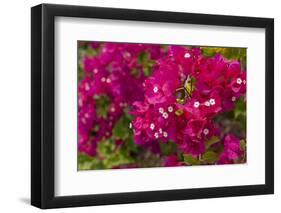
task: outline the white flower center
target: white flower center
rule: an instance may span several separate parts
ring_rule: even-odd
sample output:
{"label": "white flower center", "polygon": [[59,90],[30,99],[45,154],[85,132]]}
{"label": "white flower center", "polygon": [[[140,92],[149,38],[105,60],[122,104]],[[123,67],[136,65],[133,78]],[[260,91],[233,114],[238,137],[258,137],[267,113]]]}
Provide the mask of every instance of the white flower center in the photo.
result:
{"label": "white flower center", "polygon": [[167,119],[168,118],[168,114],[169,113],[165,112],[163,114],[164,119]]}
{"label": "white flower center", "polygon": [[163,132],[162,128],[160,128],[159,131],[160,134],[164,133]]}
{"label": "white flower center", "polygon": [[215,105],[215,99],[210,99],[209,101],[211,105]]}
{"label": "white flower center", "polygon": [[96,67],[94,70],[94,74],[97,74],[98,73],[98,69]]}
{"label": "white flower center", "polygon": [[237,82],[236,80],[237,84],[241,84],[242,82],[241,78],[237,78]]}
{"label": "white flower center", "polygon": [[155,126],[155,124],[153,123],[150,124],[150,129],[153,130],[154,130]]}
{"label": "white flower center", "polygon": [[163,132],[163,135],[166,139],[168,137],[168,133],[167,132]]}
{"label": "white flower center", "polygon": [[169,106],[168,109],[169,112],[173,112],[173,107],[171,106]]}
{"label": "white flower center", "polygon": [[195,103],[194,101],[194,107],[197,108],[201,105],[200,104],[197,100]]}
{"label": "white flower center", "polygon": [[208,135],[209,133],[209,131],[206,127],[203,131],[204,136],[205,135]]}
{"label": "white flower center", "polygon": [[105,76],[104,78],[103,76],[101,79],[102,82],[105,82],[106,80]]}
{"label": "white flower center", "polygon": [[153,89],[154,93],[157,93],[158,91],[158,87],[156,85]]}
{"label": "white flower center", "polygon": [[159,109],[159,113],[163,114],[164,112],[164,110],[161,106]]}
{"label": "white flower center", "polygon": [[190,58],[191,54],[190,56],[190,53],[185,53],[184,56],[184,58]]}
{"label": "white flower center", "polygon": [[111,83],[111,79],[107,78],[106,81],[107,83]]}
{"label": "white flower center", "polygon": [[234,95],[231,100],[234,102],[235,100],[236,102],[236,97]]}
{"label": "white flower center", "polygon": [[159,136],[160,135],[156,132],[154,135],[155,138],[157,139]]}

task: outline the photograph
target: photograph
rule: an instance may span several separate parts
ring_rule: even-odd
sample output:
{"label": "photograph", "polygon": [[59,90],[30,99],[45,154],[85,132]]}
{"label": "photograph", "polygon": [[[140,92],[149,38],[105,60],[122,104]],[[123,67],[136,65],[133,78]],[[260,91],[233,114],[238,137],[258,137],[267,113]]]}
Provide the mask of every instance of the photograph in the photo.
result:
{"label": "photograph", "polygon": [[77,43],[77,73],[78,77],[77,118],[78,139],[77,144],[77,171],[90,170],[164,167],[239,164],[247,164],[247,132],[246,128],[247,84],[247,47],[230,47],[202,46],[186,44],[180,45],[164,44],[125,43],[98,41],[79,41]]}
{"label": "photograph", "polygon": [[[223,14],[207,11],[200,13],[189,11],[143,9],[120,7],[47,4],[39,4],[31,8],[31,167],[31,205],[42,209],[153,202],[274,194],[274,18],[251,14],[251,9],[244,14]],[[243,197],[242,201],[252,206],[256,204],[254,200],[250,204]],[[223,202],[223,209],[231,206]],[[207,206],[205,211],[211,210],[208,204],[201,207]]]}

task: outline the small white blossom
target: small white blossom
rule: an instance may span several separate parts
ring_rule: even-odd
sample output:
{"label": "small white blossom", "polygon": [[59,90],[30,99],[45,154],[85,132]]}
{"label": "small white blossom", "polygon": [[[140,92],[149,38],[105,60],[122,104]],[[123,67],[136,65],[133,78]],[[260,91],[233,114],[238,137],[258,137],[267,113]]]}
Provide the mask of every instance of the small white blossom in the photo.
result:
{"label": "small white blossom", "polygon": [[241,78],[237,78],[237,82],[236,80],[237,84],[241,84],[242,82]]}
{"label": "small white blossom", "polygon": [[150,124],[150,129],[153,130],[154,130],[155,126],[155,124],[153,123]]}
{"label": "small white blossom", "polygon": [[107,83],[111,83],[111,79],[107,78],[106,81]]}
{"label": "small white blossom", "polygon": [[190,56],[190,53],[185,53],[184,56],[184,58],[190,58],[191,54]]}
{"label": "small white blossom", "polygon": [[164,112],[164,110],[161,106],[159,109],[159,113],[163,114]]}
{"label": "small white blossom", "polygon": [[234,95],[231,100],[234,102],[235,100],[236,102],[236,97]]}
{"label": "small white blossom", "polygon": [[168,133],[167,132],[163,132],[163,135],[166,139],[168,137]]}
{"label": "small white blossom", "polygon": [[167,119],[168,118],[168,114],[169,113],[165,112],[163,114],[164,119]]}
{"label": "small white blossom", "polygon": [[209,101],[211,105],[215,105],[215,99],[210,99]]}
{"label": "small white blossom", "polygon": [[205,135],[208,135],[209,133],[209,129],[205,128],[203,131],[204,136]]}
{"label": "small white blossom", "polygon": [[98,69],[96,68],[93,70],[94,74],[97,74],[98,73]]}
{"label": "small white blossom", "polygon": [[157,93],[158,91],[158,87],[156,85],[153,89],[154,93]]}
{"label": "small white blossom", "polygon": [[156,132],[154,135],[155,138],[157,139],[159,136],[160,135]]}
{"label": "small white blossom", "polygon": [[168,109],[169,112],[173,112],[173,107],[171,106],[169,106]]}
{"label": "small white blossom", "polygon": [[159,128],[159,133],[162,134],[163,132],[162,128]]}
{"label": "small white blossom", "polygon": [[104,78],[103,76],[101,79],[102,82],[105,82],[106,80],[105,76]]}
{"label": "small white blossom", "polygon": [[130,121],[129,126],[129,128],[132,129],[132,123]]}
{"label": "small white blossom", "polygon": [[197,100],[195,103],[194,101],[194,107],[197,108],[201,105],[200,104]]}

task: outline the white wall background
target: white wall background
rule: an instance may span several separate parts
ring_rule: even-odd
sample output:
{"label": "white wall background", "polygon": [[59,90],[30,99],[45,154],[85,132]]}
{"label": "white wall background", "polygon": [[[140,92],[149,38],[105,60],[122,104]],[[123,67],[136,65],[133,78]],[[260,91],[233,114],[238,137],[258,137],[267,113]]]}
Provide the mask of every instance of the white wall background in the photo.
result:
{"label": "white wall background", "polygon": [[[0,163],[1,167],[0,180],[0,212],[38,212],[41,211],[29,205],[30,189],[30,7],[43,2],[35,0],[23,1],[10,0],[1,2],[0,13],[1,17],[0,22],[1,29],[0,38],[0,73],[0,120],[1,146]],[[171,1],[157,0],[152,1],[142,0],[127,0],[119,1],[109,0],[105,1],[99,0],[61,0],[53,1],[45,0],[44,3],[71,4],[76,4],[96,6],[115,7],[158,10],[165,10],[187,12],[250,16],[271,17],[275,18],[275,133],[275,163],[275,195],[256,196],[229,198],[209,199],[186,201],[160,202],[154,203],[118,205],[50,210],[50,212],[91,212],[95,211],[102,212],[149,212],[153,211],[160,212],[222,212],[274,212],[281,207],[281,150],[279,130],[281,126],[281,93],[281,75],[279,71],[281,67],[280,59],[281,53],[280,45],[281,37],[281,18],[280,7],[278,0],[256,1],[235,0],[229,1],[223,0],[201,1],[175,0]]]}

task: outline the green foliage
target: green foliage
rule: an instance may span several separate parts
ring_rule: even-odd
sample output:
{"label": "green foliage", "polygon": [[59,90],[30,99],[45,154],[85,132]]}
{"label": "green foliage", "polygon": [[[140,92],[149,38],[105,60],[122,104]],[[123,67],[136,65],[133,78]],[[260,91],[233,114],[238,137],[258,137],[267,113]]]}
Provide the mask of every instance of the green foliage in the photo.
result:
{"label": "green foliage", "polygon": [[120,139],[124,140],[128,139],[129,135],[129,131],[128,130],[130,121],[127,116],[122,116],[117,122],[112,130],[113,138],[116,139]]}
{"label": "green foliage", "polygon": [[184,87],[188,94],[188,96],[192,96],[191,95],[195,88],[195,78],[191,77],[193,76],[188,76],[188,77],[185,82]]}
{"label": "green foliage", "polygon": [[244,140],[240,140],[240,147],[244,152],[246,149],[246,141]]}
{"label": "green foliage", "polygon": [[240,99],[240,100],[237,101],[235,105],[234,116],[235,120],[236,119],[240,116],[242,116],[246,117],[246,103],[245,101]]}
{"label": "green foliage", "polygon": [[183,155],[184,159],[184,162],[188,165],[199,165],[200,164],[200,160],[199,160],[191,155],[192,154],[185,154]]}
{"label": "green foliage", "polygon": [[217,47],[219,48],[213,47],[202,47],[201,49],[204,55],[208,57],[212,57],[216,54],[218,53],[224,56],[225,58],[233,60],[237,60],[240,61],[243,68],[246,69],[246,59],[247,49],[245,48],[233,48],[229,47],[227,48],[223,48]]}
{"label": "green foliage", "polygon": [[171,141],[166,142],[168,143],[159,143],[160,145],[161,154],[164,154],[162,155],[166,156],[174,154],[177,150],[177,144]]}
{"label": "green foliage", "polygon": [[99,49],[95,49],[91,48],[91,47],[87,42],[79,41],[78,42],[78,75],[78,80],[81,80],[84,76],[85,74],[83,68],[83,59],[86,57],[93,57],[99,54]]}
{"label": "green foliage", "polygon": [[180,116],[185,112],[181,109],[177,109],[175,112],[175,114],[178,116]]}
{"label": "green foliage", "polygon": [[103,140],[98,144],[98,148],[97,148],[100,158],[102,158],[103,166],[106,169],[111,168],[117,166],[129,164],[134,162],[134,160],[129,154],[129,153],[124,150],[120,149],[112,140]]}
{"label": "green foliage", "polygon": [[110,101],[109,97],[106,96],[106,95],[102,95],[100,96],[94,97],[96,100],[96,108],[97,116],[104,118],[108,117],[107,116],[108,110],[110,106]]}
{"label": "green foliage", "polygon": [[92,157],[91,157],[82,153],[79,153],[78,156],[78,170],[87,170],[100,169],[104,168],[103,165],[102,161],[99,160],[99,159]]}
{"label": "green foliage", "polygon": [[205,162],[205,163],[212,164],[217,161],[218,157],[218,154],[216,152],[212,151],[208,151],[206,152],[202,155],[201,160]]}
{"label": "green foliage", "polygon": [[143,66],[143,72],[145,76],[150,76],[152,71],[152,69],[155,63],[153,60],[151,60],[149,53],[145,52],[143,52],[139,54],[138,59],[138,63]]}
{"label": "green foliage", "polygon": [[214,144],[220,141],[219,137],[216,136],[212,136],[207,142],[206,140],[205,147],[207,151],[213,144]]}

